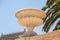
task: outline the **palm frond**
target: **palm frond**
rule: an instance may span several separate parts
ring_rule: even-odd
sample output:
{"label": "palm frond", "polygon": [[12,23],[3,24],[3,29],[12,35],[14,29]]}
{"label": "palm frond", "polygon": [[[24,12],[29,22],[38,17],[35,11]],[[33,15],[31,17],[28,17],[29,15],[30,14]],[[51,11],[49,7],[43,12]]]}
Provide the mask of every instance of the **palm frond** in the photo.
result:
{"label": "palm frond", "polygon": [[46,4],[48,7],[49,8],[54,4],[55,0],[47,0],[47,3]]}
{"label": "palm frond", "polygon": [[60,15],[58,15],[53,19],[51,21],[47,27],[46,32],[48,32],[51,27],[54,23],[59,17]]}
{"label": "palm frond", "polygon": [[56,26],[53,30],[54,31],[60,29],[60,20],[59,20]]}
{"label": "palm frond", "polygon": [[[46,6],[41,9],[45,11],[48,7],[50,9],[47,11],[47,15],[44,21],[45,23],[43,29],[45,32],[48,32],[51,27],[54,23],[60,16],[60,1],[58,0],[47,0]],[[56,29],[55,27],[54,31]],[[54,3],[55,3],[55,4],[54,5]]]}
{"label": "palm frond", "polygon": [[55,0],[55,2],[60,2],[60,0]]}
{"label": "palm frond", "polygon": [[[55,11],[60,8],[60,2],[57,3],[51,7],[51,8],[47,11],[47,15],[44,21],[49,17],[52,16],[52,15],[49,14],[52,14],[53,13],[54,14]],[[50,16],[49,15],[50,15]]]}
{"label": "palm frond", "polygon": [[54,0],[47,0],[46,4],[47,5],[43,7],[42,9],[44,12],[47,8],[52,7],[50,6],[54,4]]}
{"label": "palm frond", "polygon": [[[60,9],[59,9],[52,13],[53,15],[46,20],[46,21],[43,28],[44,31],[48,32],[51,26],[56,20],[59,16],[60,18],[60,13],[56,13],[59,11],[60,11]],[[54,13],[55,14],[53,14],[53,13]]]}
{"label": "palm frond", "polygon": [[46,6],[41,9],[44,11],[47,9],[47,6]]}

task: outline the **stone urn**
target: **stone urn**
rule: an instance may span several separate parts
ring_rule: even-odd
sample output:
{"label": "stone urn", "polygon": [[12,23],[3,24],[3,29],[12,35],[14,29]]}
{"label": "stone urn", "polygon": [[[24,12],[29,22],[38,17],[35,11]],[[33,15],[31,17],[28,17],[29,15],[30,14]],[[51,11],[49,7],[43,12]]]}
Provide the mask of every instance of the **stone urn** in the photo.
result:
{"label": "stone urn", "polygon": [[16,13],[16,17],[18,18],[18,23],[23,26],[27,27],[28,31],[23,34],[23,37],[25,37],[37,35],[37,33],[36,33],[32,30],[36,27],[40,26],[43,22],[44,18],[45,20],[46,14],[44,11],[37,9],[24,9],[22,10],[21,10]]}

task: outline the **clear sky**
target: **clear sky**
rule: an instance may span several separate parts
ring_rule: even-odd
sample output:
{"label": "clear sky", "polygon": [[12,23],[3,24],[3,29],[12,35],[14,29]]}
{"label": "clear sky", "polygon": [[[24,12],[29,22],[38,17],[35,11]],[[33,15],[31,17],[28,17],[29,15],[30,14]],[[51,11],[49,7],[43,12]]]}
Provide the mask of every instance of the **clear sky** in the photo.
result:
{"label": "clear sky", "polygon": [[[4,34],[8,34],[18,32],[20,32],[24,30],[24,27],[23,27],[16,22],[18,21],[17,18],[15,17],[15,13],[19,10],[25,8],[36,8],[41,9],[44,5],[45,7],[46,0],[0,0],[0,34],[3,33]],[[42,34],[43,32],[41,30],[43,25],[42,25],[38,27],[33,30],[39,34]]]}

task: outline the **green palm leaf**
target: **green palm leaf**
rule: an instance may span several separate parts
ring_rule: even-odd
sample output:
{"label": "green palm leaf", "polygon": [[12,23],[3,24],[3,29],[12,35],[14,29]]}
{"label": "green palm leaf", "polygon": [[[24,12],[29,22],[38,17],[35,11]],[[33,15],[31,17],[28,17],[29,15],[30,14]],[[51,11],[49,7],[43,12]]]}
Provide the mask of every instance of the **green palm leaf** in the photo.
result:
{"label": "green palm leaf", "polygon": [[[59,11],[60,11],[60,9],[57,10],[51,14],[50,13],[51,17],[48,18],[45,23],[44,28],[43,26],[44,31],[48,32],[52,24],[56,21],[59,16],[60,18],[60,13],[56,13]],[[54,13],[54,14],[53,15],[53,13]]]}
{"label": "green palm leaf", "polygon": [[57,3],[50,8],[47,13],[47,15],[44,21],[45,22],[47,18],[50,18],[48,17],[52,16],[52,12],[54,14],[55,11],[60,8],[60,2]]}
{"label": "green palm leaf", "polygon": [[47,0],[46,5],[46,6],[41,9],[45,11],[46,9],[51,7],[54,3],[59,2],[60,2],[60,0]]}
{"label": "green palm leaf", "polygon": [[60,29],[60,20],[59,20],[56,26],[53,30],[54,31]]}
{"label": "green palm leaf", "polygon": [[[44,21],[45,23],[43,29],[45,32],[48,32],[51,27],[54,23],[60,16],[60,0],[47,0],[46,6],[41,9],[45,11],[48,7],[50,9],[47,11],[47,15]],[[54,28],[54,30],[55,30],[55,29]]]}
{"label": "green palm leaf", "polygon": [[52,5],[54,4],[54,0],[47,0],[46,5],[46,6],[41,9],[44,10],[44,11]]}

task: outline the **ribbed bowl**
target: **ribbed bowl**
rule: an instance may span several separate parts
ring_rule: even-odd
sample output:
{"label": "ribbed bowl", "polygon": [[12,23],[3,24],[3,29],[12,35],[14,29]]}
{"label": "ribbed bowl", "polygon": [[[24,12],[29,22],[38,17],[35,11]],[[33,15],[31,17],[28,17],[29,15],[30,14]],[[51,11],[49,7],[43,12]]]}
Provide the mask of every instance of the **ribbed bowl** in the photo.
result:
{"label": "ribbed bowl", "polygon": [[18,21],[20,25],[22,25],[28,27],[33,27],[33,28],[42,24],[43,22],[44,21],[40,18],[38,17],[28,16],[30,17],[26,16],[28,17],[23,17]]}

